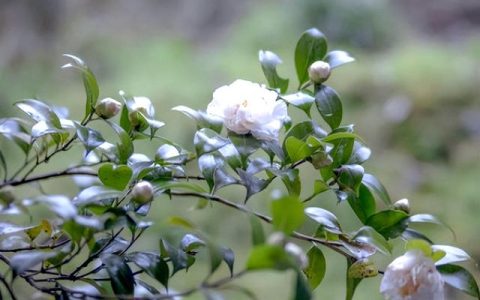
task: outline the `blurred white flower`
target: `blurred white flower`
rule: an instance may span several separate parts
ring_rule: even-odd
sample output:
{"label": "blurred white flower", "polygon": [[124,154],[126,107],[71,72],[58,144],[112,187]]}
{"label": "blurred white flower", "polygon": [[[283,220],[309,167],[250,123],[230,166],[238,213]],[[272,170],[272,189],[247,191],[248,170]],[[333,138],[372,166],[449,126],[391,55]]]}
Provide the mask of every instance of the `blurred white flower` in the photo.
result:
{"label": "blurred white flower", "polygon": [[252,133],[257,139],[270,141],[278,139],[279,132],[283,125],[284,121],[288,120],[287,107],[283,101],[277,101],[278,95],[276,92],[267,89],[259,84],[243,80],[237,80],[227,86],[223,86],[215,90],[213,94],[213,99],[207,107],[208,114],[222,118],[225,126],[230,130],[238,134],[243,134]]}
{"label": "blurred white flower", "polygon": [[416,250],[412,250],[397,258],[387,267],[380,285],[380,291],[383,295],[385,299],[392,300],[440,300],[444,299],[444,282],[439,272],[437,271],[433,260],[427,257],[420,251]]}

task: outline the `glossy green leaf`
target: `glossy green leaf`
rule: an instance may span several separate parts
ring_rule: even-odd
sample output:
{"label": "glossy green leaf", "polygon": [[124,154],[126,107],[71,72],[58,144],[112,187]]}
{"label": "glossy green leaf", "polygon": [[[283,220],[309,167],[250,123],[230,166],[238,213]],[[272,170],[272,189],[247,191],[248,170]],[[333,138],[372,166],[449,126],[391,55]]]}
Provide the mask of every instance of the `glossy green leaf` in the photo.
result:
{"label": "glossy green leaf", "polygon": [[272,223],[275,230],[283,231],[287,235],[291,234],[295,230],[302,225],[305,219],[304,210],[304,206],[302,202],[296,197],[292,196],[288,196],[272,201],[271,203]]}
{"label": "glossy green leaf", "polygon": [[350,193],[347,199],[351,207],[361,222],[365,224],[366,220],[373,214],[375,213],[376,209],[376,205],[375,200],[372,194],[368,188],[364,184],[360,184],[358,196],[352,193]]}
{"label": "glossy green leaf", "polygon": [[163,258],[168,256],[173,266],[173,270],[171,276],[173,276],[177,272],[183,269],[188,268],[192,263],[193,265],[194,258],[188,255],[182,250],[175,247],[166,241],[164,240],[160,240],[160,249],[164,249],[166,253],[162,253],[161,256]]}
{"label": "glossy green leaf", "polygon": [[372,215],[367,219],[366,224],[367,225],[374,228],[378,232],[383,235],[387,239],[398,237],[406,229],[407,225],[408,216],[405,212],[397,210],[385,210]]}
{"label": "glossy green leaf", "polygon": [[251,231],[252,245],[255,246],[262,244],[265,242],[265,235],[264,230],[262,224],[259,219],[256,216],[253,215],[249,216]]}
{"label": "glossy green leaf", "polygon": [[77,135],[79,139],[83,144],[87,152],[87,153],[96,148],[105,142],[104,138],[102,137],[101,133],[91,128],[83,126],[79,123],[78,122],[74,122],[75,126],[77,130]]}
{"label": "glossy green leaf", "polygon": [[284,270],[295,266],[295,264],[290,256],[285,251],[281,246],[275,245],[263,244],[253,248],[247,260],[246,266],[247,270],[272,269],[280,270]]}
{"label": "glossy green leaf", "polygon": [[362,183],[370,190],[375,197],[376,199],[380,200],[386,204],[389,205],[392,203],[389,195],[387,191],[380,181],[374,176],[370,174],[366,173],[365,173],[362,179]]}
{"label": "glossy green leaf", "polygon": [[326,191],[330,190],[330,187],[324,181],[317,179],[319,180],[315,180],[314,185],[314,195],[317,195]]}
{"label": "glossy green leaf", "polygon": [[53,251],[44,251],[35,250],[29,251],[24,252],[16,253],[10,258],[10,266],[15,274],[21,274],[27,270],[32,268],[38,265],[44,261],[57,255],[57,252]]}
{"label": "glossy green leaf", "polygon": [[341,189],[347,189],[351,190],[357,194],[358,194],[360,186],[364,172],[364,168],[359,165],[344,165],[334,171],[337,177],[337,183]]}
{"label": "glossy green leaf", "polygon": [[116,295],[133,295],[135,282],[133,273],[128,265],[123,258],[117,255],[113,254],[101,255],[101,259],[109,275],[111,284],[113,290]]}
{"label": "glossy green leaf", "polygon": [[282,181],[286,187],[289,194],[289,195],[294,196],[299,196],[301,192],[301,181],[299,175],[299,170],[297,169],[286,169],[288,170],[273,172],[282,179]]}
{"label": "glossy green leaf", "polygon": [[311,290],[309,284],[305,278],[305,277],[299,270],[296,275],[296,280],[294,294],[293,299],[296,300],[308,300],[312,299],[312,295]]}
{"label": "glossy green leaf", "polygon": [[311,28],[303,33],[297,43],[295,50],[295,63],[296,71],[300,86],[309,80],[308,73],[308,69],[310,65],[314,62],[318,60],[322,60],[327,52],[327,42],[325,37],[322,32],[315,28]]}
{"label": "glossy green leaf", "polygon": [[348,300],[352,300],[356,289],[360,282],[361,282],[362,278],[353,278],[349,276],[348,271],[354,262],[353,262],[348,258],[347,259],[346,281],[346,295],[345,299]]}
{"label": "glossy green leaf", "polygon": [[350,54],[344,51],[339,50],[335,50],[327,53],[325,57],[325,61],[329,64],[331,69],[333,69],[345,64],[355,61],[355,59],[354,58],[350,56]]}
{"label": "glossy green leaf", "polygon": [[278,64],[283,63],[279,56],[272,52],[268,51],[260,50],[259,53],[259,60],[264,74],[268,82],[269,87],[275,89],[279,88],[281,93],[285,93],[288,87],[289,80],[287,79],[281,78],[278,74],[276,69]]}
{"label": "glossy green leaf", "polygon": [[226,145],[219,149],[218,151],[231,168],[234,170],[238,168],[242,168],[243,164],[242,159],[240,154],[236,148],[233,144],[226,144]]}
{"label": "glossy green leaf", "polygon": [[99,96],[99,89],[97,81],[94,75],[84,62],[79,58],[75,56],[67,54],[64,54],[64,56],[71,59],[72,63],[65,64],[62,68],[72,68],[81,72],[83,82],[86,95],[86,102],[85,117],[94,111],[95,106]]}
{"label": "glossy green leaf", "polygon": [[407,228],[402,234],[402,238],[406,239],[407,240],[416,239],[420,239],[425,241],[429,243],[429,244],[433,244],[433,241],[423,234],[413,229],[409,228]]}
{"label": "glossy green leaf", "polygon": [[19,108],[29,116],[29,117],[38,122],[44,121],[49,123],[53,125],[56,129],[61,129],[61,125],[60,120],[56,114],[48,105],[41,101],[33,99],[25,99],[27,100],[20,101],[14,104]]}
{"label": "glossy green leaf", "polygon": [[160,282],[165,288],[168,288],[169,274],[169,269],[168,265],[158,254],[146,252],[135,252],[128,254],[128,259],[136,264],[140,268],[153,278]]}
{"label": "glossy green leaf", "polygon": [[120,140],[120,141],[116,146],[118,154],[118,157],[119,163],[123,164],[127,163],[128,158],[133,154],[134,150],[134,146],[132,141],[128,133],[115,123],[111,122],[108,122],[109,124],[114,130],[117,134]]}
{"label": "glossy green leaf", "polygon": [[208,153],[215,151],[228,144],[229,140],[221,136],[213,130],[206,128],[202,128],[195,133],[194,138],[194,143],[197,155],[199,156],[203,154]]}
{"label": "glossy green leaf", "polygon": [[68,133],[64,130],[56,127],[51,123],[46,121],[40,121],[38,122],[32,126],[31,132],[31,136],[33,139],[37,139],[46,135],[51,135],[53,140],[57,144],[61,144],[66,138],[64,137],[68,137]]}
{"label": "glossy green leaf", "polygon": [[408,240],[405,246],[405,250],[407,251],[412,250],[420,250],[427,257],[431,257],[433,253],[432,245],[426,241],[425,241],[421,239],[411,239],[413,240]]}
{"label": "glossy green leaf", "polygon": [[0,134],[6,138],[12,141],[21,148],[24,154],[28,154],[31,148],[31,137],[27,130],[25,125],[23,124],[23,120],[15,118],[2,118],[0,121]]}
{"label": "glossy green leaf", "polygon": [[266,179],[261,179],[246,172],[240,169],[237,170],[239,176],[241,180],[242,185],[244,185],[247,191],[245,202],[253,195],[260,192],[266,188],[270,183],[273,179],[274,178]]}
{"label": "glossy green leaf", "polygon": [[249,156],[259,149],[262,145],[261,142],[256,139],[250,134],[242,135],[236,134],[233,132],[229,131],[228,134],[229,138],[231,142],[236,148],[238,152],[241,156],[243,161],[245,162]]}
{"label": "glossy green leaf", "polygon": [[480,295],[479,288],[474,278],[471,273],[461,266],[449,264],[437,266],[437,269],[442,275],[443,280],[449,285],[469,295],[480,299]]}
{"label": "glossy green leaf", "polygon": [[375,264],[371,261],[367,259],[360,259],[355,262],[348,268],[347,275],[348,278],[357,279],[373,277],[378,275],[378,269]]}
{"label": "glossy green leaf", "polygon": [[83,190],[74,198],[73,203],[78,206],[84,206],[90,204],[98,204],[106,200],[111,200],[122,196],[123,193],[115,189],[103,186],[93,186]]}
{"label": "glossy green leaf", "polygon": [[234,251],[232,249],[223,247],[221,248],[222,258],[224,260],[227,265],[229,269],[231,277],[232,276],[233,276],[234,269],[235,255]]}
{"label": "glossy green leaf", "polygon": [[305,214],[313,220],[323,226],[326,231],[331,232],[337,234],[341,234],[342,232],[340,225],[335,215],[329,211],[322,208],[316,207],[307,207],[305,210]]}
{"label": "glossy green leaf", "polygon": [[220,133],[222,129],[223,125],[223,119],[216,116],[210,115],[202,111],[196,111],[188,107],[182,105],[172,108],[173,111],[177,111],[182,113],[192,119],[196,121],[197,125],[197,129],[208,128],[218,133]]}
{"label": "glossy green leaf", "polygon": [[367,147],[365,146],[361,143],[357,141],[355,141],[353,147],[352,153],[350,158],[348,162],[350,164],[361,164],[368,160],[371,154],[371,150]]}
{"label": "glossy green leaf", "polygon": [[374,247],[381,252],[386,255],[391,254],[392,247],[384,237],[380,234],[373,228],[368,226],[364,226],[354,233],[352,240],[368,244]]}
{"label": "glossy green leaf", "polygon": [[313,151],[308,147],[307,143],[293,136],[289,136],[285,141],[285,146],[286,152],[289,158],[290,158],[290,162],[293,163],[301,160],[311,155]]}
{"label": "glossy green leaf", "polygon": [[310,113],[311,107],[315,101],[315,98],[306,93],[302,92],[298,92],[296,93],[282,96],[282,100],[283,99],[290,105],[292,105],[300,109],[306,113],[308,117],[310,117]]}
{"label": "glossy green leaf", "polygon": [[334,89],[330,87],[325,85],[321,85],[316,92],[315,97],[315,103],[320,114],[327,124],[333,129],[337,128],[340,124],[342,120],[342,104],[338,95]]}
{"label": "glossy green leaf", "polygon": [[124,190],[124,189],[130,181],[133,173],[131,168],[126,165],[117,165],[110,163],[104,163],[98,170],[98,176],[102,183],[106,186],[113,188],[117,190]]}
{"label": "glossy green leaf", "polygon": [[191,234],[185,234],[181,240],[180,245],[183,251],[188,252],[196,251],[200,248],[206,246],[206,242],[201,239],[195,235]]}
{"label": "glossy green leaf", "polygon": [[325,257],[320,249],[316,246],[312,246],[307,252],[308,262],[309,262],[308,267],[303,270],[307,278],[309,284],[312,290],[318,287],[324,277],[326,269],[326,261]]}
{"label": "glossy green leaf", "polygon": [[200,171],[205,178],[209,186],[211,191],[215,191],[223,187],[228,185],[237,183],[237,179],[236,179],[227,173],[224,167],[224,161],[220,157],[209,154],[205,154],[200,156],[198,160],[198,164]]}
{"label": "glossy green leaf", "polygon": [[411,223],[428,223],[440,225],[448,229],[452,234],[454,238],[456,237],[455,233],[451,227],[450,226],[439,219],[437,217],[430,214],[417,214],[409,217],[408,222]]}
{"label": "glossy green leaf", "polygon": [[471,256],[462,249],[453,246],[445,245],[432,245],[431,247],[433,251],[442,251],[446,254],[440,260],[436,261],[436,265],[450,264],[453,263],[465,261],[473,259],[471,257]]}

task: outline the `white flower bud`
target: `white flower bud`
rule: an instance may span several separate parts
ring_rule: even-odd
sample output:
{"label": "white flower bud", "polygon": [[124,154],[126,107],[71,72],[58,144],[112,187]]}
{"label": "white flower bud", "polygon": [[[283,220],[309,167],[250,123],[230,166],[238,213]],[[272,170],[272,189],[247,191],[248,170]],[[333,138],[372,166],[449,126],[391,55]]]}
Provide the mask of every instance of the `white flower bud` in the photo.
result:
{"label": "white flower bud", "polygon": [[410,209],[409,200],[405,198],[400,200],[399,200],[394,203],[393,205],[394,209],[403,211],[408,214],[410,213]]}
{"label": "white flower bud", "polygon": [[330,75],[331,70],[330,65],[326,62],[320,60],[313,63],[312,63],[308,69],[308,73],[311,81],[314,83],[321,83],[327,80]]}
{"label": "white flower bud", "polygon": [[301,269],[305,269],[308,265],[308,258],[302,248],[297,245],[293,243],[287,243],[285,246],[285,251],[291,255],[295,260],[297,264]]}
{"label": "white flower bud", "polygon": [[95,113],[99,116],[105,119],[107,119],[111,118],[115,116],[120,112],[122,105],[122,104],[114,99],[110,98],[105,98],[100,101],[95,108]]}
{"label": "white flower bud", "polygon": [[425,300],[427,299],[444,300],[444,282],[440,273],[438,272],[432,259],[428,258],[420,251],[416,250],[412,250],[397,258],[392,262],[388,266],[381,281],[380,290],[385,299],[394,300]]}
{"label": "white flower bud", "polygon": [[250,133],[256,138],[260,140],[273,141],[278,139],[279,132],[284,123],[288,119],[286,102],[282,101],[277,101],[278,95],[276,92],[270,90],[259,84],[243,80],[237,80],[230,85],[220,87],[214,91],[212,100],[207,107],[207,114],[221,118],[226,128],[238,134],[245,134]]}
{"label": "white flower bud", "polygon": [[149,202],[153,200],[153,198],[154,192],[153,187],[149,182],[145,181],[140,181],[134,186],[131,192],[131,196],[133,201],[139,204],[144,204]]}
{"label": "white flower bud", "polygon": [[154,108],[152,103],[150,99],[146,97],[133,97],[133,103],[130,105],[129,110],[130,111],[128,117],[130,122],[132,126],[136,127],[141,126],[136,130],[142,131],[149,127],[146,121],[143,125],[144,119],[140,116],[140,112],[145,118],[154,118]]}

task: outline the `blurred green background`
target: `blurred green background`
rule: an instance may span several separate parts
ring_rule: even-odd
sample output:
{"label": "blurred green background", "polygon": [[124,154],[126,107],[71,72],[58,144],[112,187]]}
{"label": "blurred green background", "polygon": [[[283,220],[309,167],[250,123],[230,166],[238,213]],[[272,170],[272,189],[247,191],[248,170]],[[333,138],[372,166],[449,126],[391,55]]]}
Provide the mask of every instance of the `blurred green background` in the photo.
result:
{"label": "blurred green background", "polygon": [[[293,52],[297,39],[305,29],[315,26],[326,34],[331,49],[340,48],[350,52],[358,61],[335,71],[329,82],[339,93],[344,103],[344,124],[353,123],[372,149],[373,155],[366,168],[379,177],[395,199],[408,198],[415,213],[428,212],[436,215],[452,227],[457,234],[456,239],[443,227],[425,226],[419,229],[432,235],[437,244],[455,244],[470,252],[476,263],[480,258],[480,198],[480,1],[433,0],[415,1],[354,0],[246,1],[222,0],[130,1],[126,0],[84,1],[63,0],[19,1],[0,0],[0,118],[18,113],[11,104],[23,98],[36,97],[57,105],[69,107],[72,118],[80,118],[84,108],[82,84],[75,73],[59,70],[64,61],[62,54],[69,53],[82,57],[96,74],[101,88],[101,97],[117,97],[119,89],[134,95],[150,97],[155,104],[157,117],[168,124],[159,132],[191,149],[194,123],[170,109],[177,105],[186,105],[196,109],[205,109],[215,88],[239,78],[265,83],[257,59],[258,49],[271,50],[280,55],[284,62],[278,70],[282,76],[291,78],[291,88],[295,87]],[[174,213],[190,219],[208,234],[236,250],[238,270],[244,262],[250,245],[248,218],[218,205],[199,211],[188,210],[195,203],[190,199],[173,201],[161,196],[155,203],[151,217],[158,222],[149,232],[149,238],[140,248],[157,248],[159,238],[165,232],[164,217]],[[260,299],[289,299],[292,274],[259,272],[242,278],[239,282],[255,291]],[[328,267],[324,281],[315,293],[317,299],[343,299],[345,261],[326,249]],[[313,202],[337,213],[347,229],[356,229],[353,215],[345,204],[338,204],[331,194]],[[199,266],[173,280],[172,287],[177,290],[193,285],[207,266]],[[378,299],[379,278],[365,280],[359,287],[356,299]],[[45,190],[75,195],[75,187],[66,179],[62,190],[57,183],[45,182]],[[139,142],[138,150],[153,155],[160,142]],[[269,202],[263,197],[255,197],[248,205],[265,211]],[[54,160],[49,168],[72,162],[71,156],[63,155]],[[304,168],[306,195],[314,169]],[[15,148],[0,141],[0,147],[15,156]],[[227,196],[244,192],[239,187],[225,190]],[[227,293],[227,299],[247,299],[241,294]],[[479,278],[474,262],[466,265]],[[450,298],[460,299],[464,296],[451,293]],[[384,263],[392,258],[378,258]],[[198,294],[190,299],[202,299]]]}

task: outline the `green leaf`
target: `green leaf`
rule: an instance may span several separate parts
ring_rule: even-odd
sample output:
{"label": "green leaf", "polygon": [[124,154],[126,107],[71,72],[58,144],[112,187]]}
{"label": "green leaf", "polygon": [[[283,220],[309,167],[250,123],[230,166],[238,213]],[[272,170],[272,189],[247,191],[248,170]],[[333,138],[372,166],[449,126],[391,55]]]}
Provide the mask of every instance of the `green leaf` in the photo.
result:
{"label": "green leaf", "polygon": [[6,138],[12,141],[21,148],[25,155],[28,154],[31,148],[31,138],[23,123],[23,120],[18,119],[14,118],[9,118],[5,119],[0,119],[0,134]]}
{"label": "green leaf", "polygon": [[233,144],[226,144],[226,145],[219,149],[218,151],[231,168],[234,170],[238,168],[242,168],[243,164],[242,159],[240,154],[236,148]]}
{"label": "green leaf", "polygon": [[228,185],[237,183],[237,179],[236,179],[227,173],[224,167],[224,161],[220,157],[210,154],[203,154],[198,160],[198,165],[200,170],[202,174],[206,179],[211,191],[215,191],[223,187]]}
{"label": "green leaf", "polygon": [[333,171],[337,174],[337,183],[341,189],[349,189],[358,194],[360,186],[364,172],[364,168],[359,165],[344,165],[339,168]]}
{"label": "green leaf", "polygon": [[168,265],[158,254],[146,252],[135,252],[128,254],[128,259],[136,264],[140,268],[153,278],[160,282],[165,288],[168,288],[169,273],[169,269]]}
{"label": "green leaf", "polygon": [[263,244],[253,248],[247,260],[246,266],[247,270],[272,269],[281,270],[285,270],[291,268],[295,266],[295,264],[290,256],[285,251],[281,246],[275,245]]}
{"label": "green leaf", "polygon": [[273,177],[268,179],[261,179],[246,172],[241,169],[237,169],[237,171],[242,183],[245,187],[247,191],[246,196],[245,202],[253,195],[260,192],[266,188],[270,183],[273,179]]}
{"label": "green leaf", "polygon": [[265,235],[263,227],[259,219],[254,215],[250,215],[249,217],[251,228],[252,245],[256,246],[264,243],[265,241]]}
{"label": "green leaf", "polygon": [[197,155],[199,156],[203,154],[212,152],[217,150],[223,147],[229,143],[229,140],[221,136],[213,130],[206,128],[202,128],[195,133],[194,139],[194,143]]}
{"label": "green leaf", "polygon": [[74,124],[77,130],[77,135],[79,139],[83,144],[84,145],[87,152],[87,154],[92,150],[96,148],[105,142],[104,138],[102,137],[101,133],[93,129],[83,126],[79,123],[78,122],[74,122]]}
{"label": "green leaf", "polygon": [[368,160],[371,154],[371,150],[367,147],[365,146],[361,143],[357,141],[355,141],[353,147],[352,154],[348,162],[350,164],[361,164]]}
{"label": "green leaf", "polygon": [[185,234],[181,240],[180,245],[180,246],[184,252],[194,252],[198,250],[198,249],[206,246],[206,242],[201,239],[195,235],[191,234]]}
{"label": "green leaf", "polygon": [[281,78],[278,74],[276,69],[277,65],[282,63],[281,59],[273,52],[269,51],[259,50],[259,60],[264,74],[268,82],[269,87],[275,89],[279,88],[281,93],[285,93],[288,87],[289,80]]}
{"label": "green leaf", "polygon": [[456,237],[455,233],[451,227],[447,224],[443,222],[436,217],[430,214],[417,214],[409,217],[408,222],[411,223],[430,223],[440,225],[447,228],[452,234],[454,238]]}
{"label": "green leaf", "polygon": [[345,64],[355,61],[355,59],[354,58],[350,56],[350,54],[344,51],[339,50],[335,50],[327,53],[325,57],[325,61],[329,64],[331,69],[333,69]]}
{"label": "green leaf", "polygon": [[349,272],[348,271],[352,265],[354,263],[350,260],[352,259],[347,258],[347,262],[346,281],[346,300],[352,300],[356,289],[359,283],[361,282],[362,278],[353,278],[349,276]]}
{"label": "green leaf", "polygon": [[343,233],[341,229],[340,225],[335,215],[329,211],[322,208],[314,207],[309,207],[305,209],[305,214],[312,219],[318,223],[323,226],[326,231],[337,234],[341,234]]}
{"label": "green leaf", "polygon": [[299,170],[297,169],[286,169],[288,170],[280,171],[274,171],[275,174],[281,178],[284,184],[285,185],[290,196],[299,196],[301,192],[301,181],[299,175]]}
{"label": "green leaf", "polygon": [[33,250],[35,251],[32,251],[17,253],[12,256],[10,260],[10,266],[15,274],[21,274],[27,270],[32,268],[46,260],[53,257],[58,254],[58,252],[52,251],[50,252]]}
{"label": "green leaf", "polygon": [[347,139],[359,139],[361,138],[357,135],[351,132],[334,132],[323,138],[322,141],[325,142],[330,143],[338,140]]}
{"label": "green leaf", "polygon": [[451,286],[469,295],[480,299],[480,294],[478,286],[474,278],[469,271],[462,267],[457,265],[445,264],[447,265],[443,265],[437,266],[437,270],[441,273],[444,281]]}
{"label": "green leaf", "polygon": [[342,120],[342,104],[339,97],[334,89],[330,87],[325,85],[321,85],[316,92],[315,97],[315,103],[320,114],[327,124],[333,129],[337,128],[340,124]]}
{"label": "green leaf", "polygon": [[436,265],[450,264],[452,263],[470,260],[472,259],[470,255],[463,250],[459,248],[447,245],[432,245],[431,247],[433,251],[443,251],[445,254],[445,256],[436,262]]}
{"label": "green leaf", "polygon": [[375,264],[371,261],[367,259],[360,259],[356,261],[348,268],[347,275],[348,278],[357,279],[367,278],[377,276],[378,274],[378,269]]}
{"label": "green leaf", "polygon": [[315,101],[315,98],[303,92],[298,92],[296,93],[282,96],[281,98],[287,102],[287,103],[296,107],[302,110],[306,113],[308,117],[310,117],[310,113],[311,107]]}
{"label": "green leaf", "polygon": [[175,106],[172,110],[180,112],[192,119],[196,121],[197,125],[197,129],[208,128],[218,133],[220,133],[222,129],[223,125],[223,119],[216,116],[210,115],[202,111],[196,111],[188,107],[180,105],[182,106]]}
{"label": "green leaf", "polygon": [[373,227],[375,230],[381,234],[387,239],[398,237],[406,229],[407,225],[408,216],[405,212],[397,210],[385,210],[372,215],[366,220],[366,225]]}
{"label": "green leaf", "polygon": [[330,187],[323,181],[319,179],[314,181],[314,191],[313,195],[317,195],[326,191],[330,190]]}
{"label": "green leaf", "polygon": [[283,231],[287,235],[291,234],[296,229],[303,224],[305,218],[304,213],[304,206],[302,202],[296,197],[292,196],[288,196],[272,201],[271,205],[272,219],[272,223],[275,230]]}
{"label": "green leaf", "polygon": [[134,282],[135,282],[133,273],[122,257],[114,254],[101,255],[101,259],[109,275],[111,284],[113,291],[116,295],[133,295],[134,291]]}
{"label": "green leaf", "polygon": [[307,143],[293,136],[289,136],[285,141],[285,146],[286,152],[289,158],[290,158],[290,162],[293,163],[301,160],[311,155],[313,151],[308,147]]}
{"label": "green leaf", "polygon": [[134,150],[133,142],[132,141],[128,133],[115,123],[108,121],[107,121],[110,126],[112,127],[119,137],[121,143],[117,143],[117,151],[119,163],[123,164],[127,163],[128,158],[133,154]]}
{"label": "green leaf", "polygon": [[375,200],[372,194],[368,188],[361,182],[359,189],[358,197],[352,193],[350,193],[347,199],[351,207],[361,222],[365,224],[366,221],[371,215],[375,213],[376,209],[376,205]]}
{"label": "green leaf", "polygon": [[324,277],[326,269],[326,261],[322,251],[316,246],[312,246],[307,253],[308,261],[309,263],[307,268],[303,270],[307,278],[309,284],[312,290],[314,290],[320,284]]}
{"label": "green leaf", "polygon": [[387,205],[391,205],[391,199],[387,191],[380,181],[374,176],[370,174],[366,173],[365,173],[362,179],[362,183],[370,190],[375,197],[383,202]]}
{"label": "green leaf", "polygon": [[131,168],[126,165],[117,165],[110,163],[106,163],[101,166],[98,171],[98,176],[104,185],[121,191],[126,187],[129,182],[131,178],[133,173]]}
{"label": "green leaf", "polygon": [[295,63],[296,71],[300,86],[309,80],[308,73],[308,69],[310,65],[314,62],[318,60],[322,60],[327,52],[327,42],[325,37],[322,32],[315,28],[311,28],[303,33],[296,45],[295,54]]}
{"label": "green leaf", "polygon": [[173,225],[182,227],[189,230],[194,230],[196,226],[189,221],[179,216],[172,216],[167,219],[167,223]]}
{"label": "green leaf", "polygon": [[41,101],[33,99],[27,99],[22,101],[15,103],[15,105],[29,116],[29,117],[38,122],[44,121],[52,124],[56,129],[62,129],[60,120],[56,114],[48,105]]}
{"label": "green leaf", "polygon": [[234,145],[241,156],[243,162],[246,162],[247,158],[261,147],[261,142],[253,137],[251,134],[241,135],[237,134],[233,132],[229,131],[228,134],[230,140],[233,145]]}
{"label": "green leaf", "polygon": [[233,276],[234,267],[235,255],[235,254],[232,249],[223,247],[221,249],[222,254],[222,258],[228,266],[230,273],[231,276]]}
{"label": "green leaf", "polygon": [[64,54],[65,57],[72,59],[72,63],[65,64],[62,68],[72,68],[81,72],[83,82],[86,95],[86,103],[85,118],[94,111],[96,103],[98,99],[99,95],[99,89],[97,81],[94,75],[84,62],[79,58],[75,56],[67,54]]}
{"label": "green leaf", "polygon": [[386,255],[391,254],[392,247],[384,237],[380,234],[373,228],[368,226],[364,226],[354,233],[354,236],[351,238],[355,241],[368,244],[374,247],[381,252]]}
{"label": "green leaf", "polygon": [[308,283],[305,279],[305,278],[301,272],[297,272],[296,279],[296,281],[294,295],[293,299],[296,300],[308,300],[312,299],[312,294]]}
{"label": "green leaf", "polygon": [[171,245],[171,244],[164,240],[160,240],[160,249],[164,249],[166,253],[162,253],[162,257],[168,256],[173,266],[173,270],[171,276],[172,276],[177,272],[180,270],[187,268],[192,264],[193,264],[193,257],[189,256],[183,251]]}

